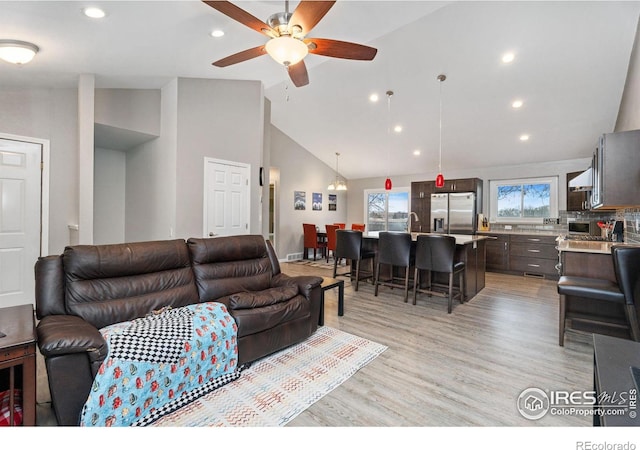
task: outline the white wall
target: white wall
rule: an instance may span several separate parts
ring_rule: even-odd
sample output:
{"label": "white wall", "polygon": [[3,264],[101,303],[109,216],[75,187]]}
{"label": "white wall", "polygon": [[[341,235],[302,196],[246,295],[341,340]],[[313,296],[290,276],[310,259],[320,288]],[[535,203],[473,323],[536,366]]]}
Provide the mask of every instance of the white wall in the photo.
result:
{"label": "white wall", "polygon": [[[303,249],[303,223],[314,223],[322,230],[327,223],[344,222],[347,217],[347,196],[345,192],[331,191],[337,195],[337,211],[328,211],[328,193],[327,187],[335,178],[335,169],[328,166],[318,159],[276,127],[272,126],[271,139],[271,167],[279,170],[279,208],[276,233],[276,252],[280,260],[285,260],[288,254],[301,253]],[[293,203],[294,191],[306,191],[307,206],[305,211],[294,210]],[[323,211],[313,211],[311,207],[311,199],[314,192],[323,194]],[[352,187],[351,183],[348,183],[349,194]]]}
{"label": "white wall", "polygon": [[125,197],[126,175],[126,155],[124,151],[96,148],[94,159],[95,164],[94,173],[94,215],[93,219],[94,229],[94,244],[108,244],[125,242]]}
{"label": "white wall", "polygon": [[161,91],[156,89],[95,89],[95,122],[117,128],[128,130],[135,130],[139,132],[156,136],[160,134],[161,96]]}
{"label": "white wall", "polygon": [[262,234],[260,197],[263,189],[258,184],[259,168],[262,162],[264,131],[264,97],[262,83],[257,81],[241,81],[180,78],[178,82],[177,107],[176,228],[176,236],[185,238],[203,236],[202,226],[203,222],[204,158],[207,157],[243,163],[251,165],[250,186],[251,215],[249,226],[250,233]]}
{"label": "white wall", "polygon": [[58,89],[36,88],[31,89],[0,87],[0,131],[4,133],[49,140],[50,144],[50,167],[49,254],[60,254],[69,243],[68,224],[78,224],[78,89]]}
{"label": "white wall", "polygon": [[128,242],[175,238],[176,187],[177,117],[178,111],[177,80],[173,80],[161,89],[161,134],[159,138],[152,140],[126,152],[126,195],[125,218],[125,237]]}
{"label": "white wall", "polygon": [[[558,203],[561,210],[566,209],[566,173],[588,169],[591,162],[591,158],[583,158],[579,159],[549,162],[515,166],[504,166],[453,171],[444,173],[446,179],[469,178],[483,178],[483,212],[488,215],[489,207],[489,196],[488,189],[489,181],[502,179],[553,176],[558,176],[559,195]],[[347,219],[349,223],[364,221],[364,189],[384,189],[384,177],[353,180],[349,181],[348,201],[349,207]],[[437,174],[435,170],[427,173],[392,177],[393,187],[410,187],[412,181],[434,180]]]}
{"label": "white wall", "polygon": [[640,129],[640,18],[639,20],[635,40],[630,59],[628,71],[624,90],[615,129],[615,131],[624,131]]}

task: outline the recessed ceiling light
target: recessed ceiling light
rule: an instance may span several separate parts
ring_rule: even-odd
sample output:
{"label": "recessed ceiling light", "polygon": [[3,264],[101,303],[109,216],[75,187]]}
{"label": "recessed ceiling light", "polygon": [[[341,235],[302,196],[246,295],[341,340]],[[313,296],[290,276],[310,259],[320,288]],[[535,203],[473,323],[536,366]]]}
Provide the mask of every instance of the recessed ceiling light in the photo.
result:
{"label": "recessed ceiling light", "polygon": [[509,63],[513,62],[515,58],[515,54],[511,52],[509,52],[502,55],[502,62],[505,63]]}
{"label": "recessed ceiling light", "polygon": [[523,105],[523,101],[521,100],[516,100],[512,102],[512,107],[516,109],[521,108]]}
{"label": "recessed ceiling light", "polygon": [[415,156],[419,156],[421,153],[421,151],[416,149],[416,150],[413,151],[413,155]]}
{"label": "recessed ceiling light", "polygon": [[84,14],[88,17],[93,18],[104,18],[106,14],[105,13],[102,9],[95,7],[88,7],[83,10]]}
{"label": "recessed ceiling light", "polygon": [[526,134],[522,134],[524,135],[521,135],[519,139],[522,141],[528,141],[530,137],[530,136]]}
{"label": "recessed ceiling light", "polygon": [[224,31],[219,29],[215,29],[217,30],[214,30],[210,33],[212,37],[216,37],[216,38],[224,36]]}
{"label": "recessed ceiling light", "polygon": [[378,94],[374,93],[370,95],[369,100],[372,102],[376,102],[380,99],[379,98]]}
{"label": "recessed ceiling light", "polygon": [[403,129],[401,125],[397,125],[394,127],[394,131],[397,133],[398,133],[402,132],[402,128]]}

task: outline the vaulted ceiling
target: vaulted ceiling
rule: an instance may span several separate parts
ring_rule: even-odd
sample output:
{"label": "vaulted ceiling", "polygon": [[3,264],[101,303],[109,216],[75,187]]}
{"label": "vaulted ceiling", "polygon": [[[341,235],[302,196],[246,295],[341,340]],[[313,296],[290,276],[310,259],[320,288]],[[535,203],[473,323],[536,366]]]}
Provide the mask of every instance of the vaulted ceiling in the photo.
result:
{"label": "vaulted ceiling", "polygon": [[[338,1],[309,35],[365,44],[379,49],[374,61],[342,60],[310,54],[306,58],[310,84],[296,89],[283,68],[267,55],[221,69],[210,63],[236,52],[263,44],[267,38],[198,1],[92,1],[108,13],[102,20],[89,19],[81,13],[87,1],[0,1],[0,39],[16,39],[34,42],[41,50],[34,61],[21,67],[0,63],[1,86],[74,86],[80,73],[96,74],[96,87],[137,88],[159,88],[173,77],[187,77],[260,80],[271,103],[273,124],[328,165],[335,167],[335,152],[340,152],[340,172],[349,179],[436,171],[440,145],[440,99],[442,103],[442,169],[498,166],[589,157],[600,134],[614,129],[640,13],[640,2],[627,1],[579,2],[530,2]],[[262,21],[285,8],[284,1],[239,1],[235,3]],[[221,39],[209,36],[215,27],[226,31]],[[505,52],[513,52],[514,61],[504,64],[501,59]],[[521,108],[512,108],[514,99],[523,101]],[[397,124],[403,127],[399,134],[390,129]],[[441,73],[448,78],[441,84],[436,78]],[[374,93],[380,97],[376,103],[368,98]],[[293,11],[299,2],[293,0],[288,7]]]}

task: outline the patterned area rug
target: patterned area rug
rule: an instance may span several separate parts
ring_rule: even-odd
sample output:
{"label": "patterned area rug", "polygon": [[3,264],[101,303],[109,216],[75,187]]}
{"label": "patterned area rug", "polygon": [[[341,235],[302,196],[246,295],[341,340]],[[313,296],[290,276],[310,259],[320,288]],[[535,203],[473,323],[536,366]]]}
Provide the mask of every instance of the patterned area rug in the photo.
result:
{"label": "patterned area rug", "polygon": [[263,427],[284,426],[307,408],[337,387],[387,349],[386,346],[326,326],[321,328],[306,341],[259,360],[242,372],[240,378],[219,388],[155,422],[152,426],[226,426]]}
{"label": "patterned area rug", "polygon": [[[288,261],[287,264],[291,264],[308,266],[312,267],[328,269],[333,270],[334,262],[332,258],[330,258],[328,264],[325,259],[319,258],[314,261],[313,259],[305,260],[300,260]],[[339,265],[338,263],[338,271],[342,273],[349,264],[346,264],[344,258]]]}

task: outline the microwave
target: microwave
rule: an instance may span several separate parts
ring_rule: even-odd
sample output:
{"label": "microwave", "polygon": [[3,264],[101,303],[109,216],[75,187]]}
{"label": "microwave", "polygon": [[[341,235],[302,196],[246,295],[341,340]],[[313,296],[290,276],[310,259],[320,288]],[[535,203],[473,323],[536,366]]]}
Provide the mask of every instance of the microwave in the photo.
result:
{"label": "microwave", "polygon": [[601,231],[598,226],[596,221],[575,221],[571,222],[568,222],[568,230],[569,234],[590,235],[598,236],[601,235]]}

